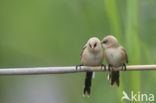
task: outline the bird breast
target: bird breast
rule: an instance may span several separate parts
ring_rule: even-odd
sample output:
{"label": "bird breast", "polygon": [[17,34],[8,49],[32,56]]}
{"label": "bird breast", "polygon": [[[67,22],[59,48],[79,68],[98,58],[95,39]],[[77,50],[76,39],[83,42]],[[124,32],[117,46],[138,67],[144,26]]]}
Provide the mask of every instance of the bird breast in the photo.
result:
{"label": "bird breast", "polygon": [[121,66],[122,64],[122,54],[120,48],[111,48],[107,49],[105,53],[106,53],[106,59],[107,63],[112,65],[113,66]]}
{"label": "bird breast", "polygon": [[102,64],[103,58],[103,51],[99,53],[85,52],[84,51],[83,57],[82,55],[81,63],[86,66],[98,66]]}

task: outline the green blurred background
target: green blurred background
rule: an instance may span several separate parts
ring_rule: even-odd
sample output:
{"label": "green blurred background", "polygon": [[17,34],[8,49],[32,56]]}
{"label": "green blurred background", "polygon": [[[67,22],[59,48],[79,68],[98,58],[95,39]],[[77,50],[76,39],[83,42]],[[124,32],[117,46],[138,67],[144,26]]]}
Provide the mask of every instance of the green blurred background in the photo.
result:
{"label": "green blurred background", "polygon": [[[128,53],[130,65],[139,64],[155,64],[156,58],[155,52],[156,52],[155,42],[156,34],[156,1],[154,0],[0,0],[0,67],[3,68],[24,67],[57,66],[68,66],[80,64],[80,53],[83,46],[90,37],[96,36],[100,39],[107,35],[115,35],[126,49]],[[156,78],[155,71],[144,71],[138,72],[121,72],[121,84],[119,88],[115,87],[110,87],[110,82],[106,79],[109,72],[104,72],[96,73],[96,77],[92,83],[92,92],[90,98],[84,97],[82,96],[82,92],[84,83],[85,73],[64,74],[60,75],[16,76],[0,76],[0,103],[96,103],[120,103],[123,90],[130,94],[131,91],[145,93],[149,93],[156,94]],[[128,103],[127,101],[122,101]]]}

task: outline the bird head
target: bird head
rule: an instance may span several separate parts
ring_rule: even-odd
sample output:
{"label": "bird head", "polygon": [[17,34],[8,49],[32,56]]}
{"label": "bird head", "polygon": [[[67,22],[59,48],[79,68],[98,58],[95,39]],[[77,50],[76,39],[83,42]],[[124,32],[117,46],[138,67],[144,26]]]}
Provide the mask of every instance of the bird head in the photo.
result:
{"label": "bird head", "polygon": [[114,37],[114,36],[110,35],[105,37],[104,38],[101,42],[101,44],[102,44],[104,48],[114,48],[119,46],[118,40]]}
{"label": "bird head", "polygon": [[89,51],[96,52],[100,51],[101,47],[101,45],[100,41],[97,37],[93,37],[89,39],[87,43],[87,48],[88,46]]}

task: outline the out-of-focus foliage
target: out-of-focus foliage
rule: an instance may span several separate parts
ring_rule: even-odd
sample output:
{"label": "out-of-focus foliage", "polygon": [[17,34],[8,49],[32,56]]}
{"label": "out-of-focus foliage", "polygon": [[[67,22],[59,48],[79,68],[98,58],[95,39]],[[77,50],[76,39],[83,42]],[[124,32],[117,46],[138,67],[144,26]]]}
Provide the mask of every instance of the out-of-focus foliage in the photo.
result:
{"label": "out-of-focus foliage", "polygon": [[[155,64],[156,58],[155,54],[156,50],[155,44],[156,32],[156,1],[154,0],[101,0],[29,0],[1,0],[0,3],[0,68],[15,67],[25,67],[48,66],[63,66],[80,64],[80,53],[83,46],[90,37],[96,36],[100,39],[107,35],[115,35],[126,49],[128,53],[130,64]],[[84,73],[57,75],[24,76],[0,76],[0,103],[77,103],[99,103],[103,102],[116,103],[120,103],[123,90],[130,94],[131,91],[156,94],[155,81],[156,80],[155,71],[142,71],[140,72],[121,72],[121,84],[119,88],[115,87],[112,88],[107,80],[107,72],[96,73],[96,77],[92,83],[92,91],[90,98],[84,98],[82,95],[83,86],[85,77]]]}

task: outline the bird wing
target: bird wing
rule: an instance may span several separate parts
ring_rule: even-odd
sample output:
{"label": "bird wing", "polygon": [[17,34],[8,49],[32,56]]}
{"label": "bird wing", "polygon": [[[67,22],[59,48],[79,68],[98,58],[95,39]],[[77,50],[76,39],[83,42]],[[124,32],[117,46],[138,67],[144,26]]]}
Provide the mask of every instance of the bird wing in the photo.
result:
{"label": "bird wing", "polygon": [[80,59],[82,59],[82,55],[83,55],[85,48],[86,50],[87,45],[85,45],[82,49],[80,56]]}
{"label": "bird wing", "polygon": [[125,49],[123,47],[121,48],[125,55],[126,61],[127,64],[128,62],[128,56]]}

